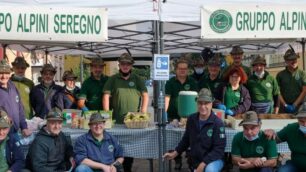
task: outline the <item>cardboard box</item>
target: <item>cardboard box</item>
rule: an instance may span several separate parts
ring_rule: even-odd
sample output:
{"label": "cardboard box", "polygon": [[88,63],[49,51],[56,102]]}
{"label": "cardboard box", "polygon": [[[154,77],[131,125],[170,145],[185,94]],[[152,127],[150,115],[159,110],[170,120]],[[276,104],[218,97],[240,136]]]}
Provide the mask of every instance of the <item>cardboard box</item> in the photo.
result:
{"label": "cardboard box", "polygon": [[[297,122],[297,119],[292,118],[292,116],[288,114],[260,114],[259,117],[261,118],[262,124],[261,128],[262,130],[269,129],[274,129],[279,130],[291,123]],[[226,122],[228,125],[230,127],[237,130],[243,130],[242,126],[239,126],[239,124],[242,120],[243,119],[239,118],[238,119],[231,116],[227,116]]]}
{"label": "cardboard box", "polygon": [[82,111],[77,109],[63,109],[63,119],[64,117],[63,125],[71,125],[74,118],[77,118],[82,116]]}

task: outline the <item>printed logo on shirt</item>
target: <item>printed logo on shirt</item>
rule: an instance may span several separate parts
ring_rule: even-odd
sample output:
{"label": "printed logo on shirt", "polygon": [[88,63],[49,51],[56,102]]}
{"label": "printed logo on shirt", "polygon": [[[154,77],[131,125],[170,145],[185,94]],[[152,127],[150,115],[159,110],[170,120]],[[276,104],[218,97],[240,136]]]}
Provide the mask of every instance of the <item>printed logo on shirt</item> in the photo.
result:
{"label": "printed logo on shirt", "polygon": [[299,73],[297,71],[297,74],[295,76],[295,80],[300,80],[300,78],[301,78]]}
{"label": "printed logo on shirt", "polygon": [[225,130],[225,128],[224,127],[220,127],[220,131],[222,134]]}
{"label": "printed logo on shirt", "polygon": [[184,86],[185,91],[186,90],[190,90],[190,86],[191,85],[187,84],[185,85]]}
{"label": "printed logo on shirt", "polygon": [[264,148],[262,146],[258,146],[256,147],[256,151],[258,154],[262,154],[264,152]]}
{"label": "printed logo on shirt", "polygon": [[212,128],[211,130],[210,128],[207,132],[207,136],[210,137],[212,136],[213,132]]}
{"label": "printed logo on shirt", "polygon": [[266,87],[268,87],[268,88],[272,86],[271,83],[267,82],[269,83],[266,83]]}
{"label": "printed logo on shirt", "polygon": [[113,152],[114,150],[114,146],[113,145],[109,145],[108,148],[109,152]]}
{"label": "printed logo on shirt", "polygon": [[240,92],[235,92],[235,96],[238,97],[240,97]]}
{"label": "printed logo on shirt", "polygon": [[136,84],[132,81],[130,81],[129,84],[130,87],[132,87]]}
{"label": "printed logo on shirt", "polygon": [[219,85],[219,83],[215,83],[214,86],[214,88],[217,88]]}
{"label": "printed logo on shirt", "polygon": [[19,96],[16,96],[16,102],[19,103]]}

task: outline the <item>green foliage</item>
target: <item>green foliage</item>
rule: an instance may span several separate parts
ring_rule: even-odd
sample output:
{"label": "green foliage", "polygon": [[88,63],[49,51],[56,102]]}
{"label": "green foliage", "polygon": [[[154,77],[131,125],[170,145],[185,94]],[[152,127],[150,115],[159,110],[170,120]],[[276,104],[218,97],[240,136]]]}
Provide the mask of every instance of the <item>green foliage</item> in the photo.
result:
{"label": "green foliage", "polygon": [[[90,75],[90,71],[89,66],[84,64],[83,66],[84,68],[83,74],[83,78],[84,80],[87,79]],[[73,70],[74,74],[78,77],[77,80],[78,81],[80,81],[81,77],[81,70],[80,66],[75,66],[75,68],[73,68]]]}
{"label": "green foliage", "polygon": [[133,73],[134,73],[140,76],[143,80],[147,80],[150,79],[150,67],[148,66],[143,67],[145,68],[135,68],[135,67],[132,69]]}

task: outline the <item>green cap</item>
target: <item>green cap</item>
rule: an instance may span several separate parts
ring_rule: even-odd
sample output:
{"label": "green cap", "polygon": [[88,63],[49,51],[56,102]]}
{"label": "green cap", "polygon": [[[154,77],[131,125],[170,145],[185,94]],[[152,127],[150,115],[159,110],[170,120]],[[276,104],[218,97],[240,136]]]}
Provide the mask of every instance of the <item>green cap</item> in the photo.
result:
{"label": "green cap", "polygon": [[257,64],[261,64],[266,65],[266,59],[265,58],[258,55],[259,56],[255,56],[257,57],[252,61],[252,66],[256,65]]}
{"label": "green cap", "polygon": [[0,72],[5,73],[11,73],[11,68],[7,61],[8,60],[2,59],[0,62]]}
{"label": "green cap", "polygon": [[9,119],[7,114],[4,110],[0,109],[0,128],[9,128],[11,126],[11,122],[10,119]]}
{"label": "green cap", "polygon": [[55,111],[50,111],[47,116],[46,118],[48,121],[52,121],[50,120],[55,121],[63,121],[63,117],[61,112]]}
{"label": "green cap", "polygon": [[104,65],[104,60],[101,58],[92,58],[90,63],[91,65],[94,64],[100,65]]}
{"label": "green cap", "polygon": [[25,68],[29,67],[29,65],[23,57],[20,57],[18,55],[12,63],[11,62],[12,66],[27,67]]}
{"label": "green cap", "polygon": [[123,53],[118,59],[119,62],[126,62],[132,64],[134,64],[134,61],[131,55],[127,53]]}
{"label": "green cap", "polygon": [[44,64],[42,68],[41,73],[48,71],[53,72],[55,74],[56,73],[56,69],[51,65],[53,64]]}
{"label": "green cap", "polygon": [[233,46],[233,47],[230,53],[232,55],[239,54],[243,54],[244,52],[240,46]]}
{"label": "green cap", "polygon": [[68,78],[76,80],[77,78],[77,77],[73,72],[72,70],[68,70],[64,72],[62,79],[64,82],[66,79],[70,79]]}
{"label": "green cap", "polygon": [[288,49],[285,53],[284,58],[284,60],[294,60],[300,57],[299,56],[299,55],[295,53],[294,49],[292,48]]}
{"label": "green cap", "polygon": [[248,125],[260,125],[261,123],[261,122],[260,118],[259,118],[257,113],[254,111],[248,111],[244,114],[243,115],[243,119],[239,124],[239,126],[250,124]]}
{"label": "green cap", "polygon": [[214,99],[210,90],[206,88],[202,88],[199,93],[197,99],[197,101],[212,102],[214,101]]}
{"label": "green cap", "polygon": [[99,113],[93,113],[90,117],[90,119],[88,125],[95,124],[93,123],[105,122],[108,118],[109,120],[109,116],[107,115],[102,115]]}

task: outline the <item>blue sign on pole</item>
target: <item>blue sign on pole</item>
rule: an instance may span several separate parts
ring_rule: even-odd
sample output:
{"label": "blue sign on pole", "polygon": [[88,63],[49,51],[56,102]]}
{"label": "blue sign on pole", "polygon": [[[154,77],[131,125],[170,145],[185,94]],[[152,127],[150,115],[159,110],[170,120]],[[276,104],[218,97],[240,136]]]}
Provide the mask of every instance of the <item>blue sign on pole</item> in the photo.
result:
{"label": "blue sign on pole", "polygon": [[169,80],[169,64],[170,60],[169,55],[165,54],[154,54],[154,72],[153,79],[156,80]]}

